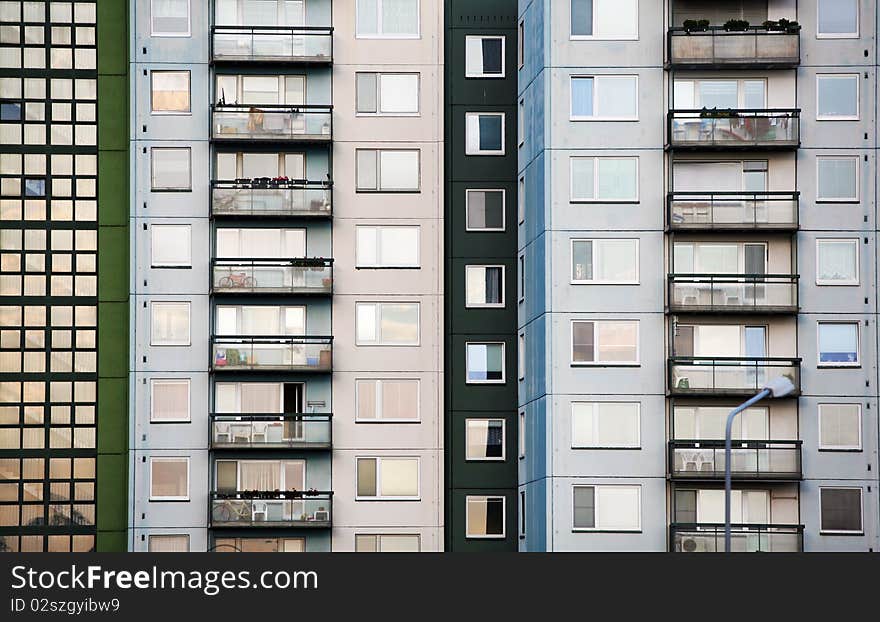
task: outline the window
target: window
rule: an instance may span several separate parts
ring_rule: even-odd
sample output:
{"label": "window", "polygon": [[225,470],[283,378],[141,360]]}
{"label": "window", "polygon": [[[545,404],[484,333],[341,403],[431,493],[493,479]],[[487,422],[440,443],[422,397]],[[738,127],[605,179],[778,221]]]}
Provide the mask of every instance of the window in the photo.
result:
{"label": "window", "polygon": [[859,259],[858,255],[859,241],[856,237],[855,239],[816,239],[817,275],[816,279],[817,285],[859,285]]}
{"label": "window", "polygon": [[270,259],[306,257],[307,234],[306,229],[265,228],[246,227],[242,228],[222,227],[215,230],[216,242],[216,253],[218,258],[266,258]]}
{"label": "window", "polygon": [[419,268],[419,238],[420,228],[416,226],[356,226],[356,243],[357,267],[378,268]]}
{"label": "window", "polygon": [[520,254],[519,258],[519,265],[518,294],[518,298],[520,303],[524,302],[525,294],[525,256]]}
{"label": "window", "polygon": [[637,94],[638,90],[638,77],[633,75],[605,75],[591,77],[571,76],[571,103],[570,120],[638,120]]}
{"label": "window", "polygon": [[849,451],[862,449],[861,428],[861,404],[834,403],[818,404],[819,442],[819,448],[823,450],[836,450]]}
{"label": "window", "polygon": [[503,419],[466,419],[466,460],[481,461],[505,461],[505,423]]}
{"label": "window", "polygon": [[215,465],[216,483],[217,492],[226,493],[234,493],[238,491],[253,491],[257,490],[274,492],[283,491],[302,491],[306,489],[306,460],[217,460]]}
{"label": "window", "polygon": [[633,40],[638,38],[638,0],[571,0],[571,39],[614,39]]}
{"label": "window", "polygon": [[190,346],[190,302],[151,302],[151,346]]}
{"label": "window", "polygon": [[506,226],[505,210],[506,194],[504,190],[467,189],[466,194],[466,231],[504,231]]}
{"label": "window", "polygon": [[155,423],[190,422],[190,379],[154,379],[150,381],[151,395],[150,421]]}
{"label": "window", "polygon": [[820,156],[816,158],[817,166],[817,201],[840,202],[855,202],[859,201],[858,182],[859,175],[858,156]]}
{"label": "window", "polygon": [[505,113],[466,113],[466,155],[505,155]]}
{"label": "window", "polygon": [[820,488],[821,509],[820,528],[820,533],[859,534],[863,532],[862,513],[862,488]]}
{"label": "window", "polygon": [[486,539],[505,537],[505,509],[506,499],[502,496],[466,496],[466,537]]}
{"label": "window", "polygon": [[575,284],[638,284],[639,239],[608,239],[580,240],[576,239],[571,241],[572,265],[571,282]]}
{"label": "window", "polygon": [[524,20],[521,20],[518,25],[517,52],[517,64],[519,69],[522,69],[524,65]]}
{"label": "window", "polygon": [[525,182],[525,176],[519,178],[518,185],[517,203],[518,211],[518,221],[520,224],[524,223],[525,218],[526,198],[525,189],[526,191]]}
{"label": "window", "polygon": [[190,36],[190,11],[189,0],[151,0],[151,36],[178,36],[183,37]]}
{"label": "window", "polygon": [[524,100],[520,100],[518,105],[517,126],[518,145],[520,146],[524,145],[525,137],[525,104]]}
{"label": "window", "polygon": [[817,37],[822,38],[859,38],[859,0],[817,0]]}
{"label": "window", "polygon": [[408,500],[419,499],[419,458],[390,458],[390,457],[372,458],[357,458],[357,499],[394,500]]}
{"label": "window", "polygon": [[420,552],[420,536],[416,534],[355,534],[355,552],[393,552],[397,553]]}
{"label": "window", "polygon": [[818,329],[818,362],[820,367],[855,366],[859,366],[859,326],[857,322],[825,322],[821,321],[817,323]]}
{"label": "window", "polygon": [[148,548],[149,552],[189,552],[190,544],[189,535],[149,535],[148,544]]}
{"label": "window", "polygon": [[390,192],[408,192],[419,191],[420,185],[420,150],[382,150],[360,149],[356,151],[357,173],[357,191]]}
{"label": "window", "polygon": [[356,79],[357,115],[417,115],[419,111],[419,73],[372,73],[358,72]]}
{"label": "window", "polygon": [[151,267],[191,267],[191,225],[179,225],[157,224],[150,227],[151,237]]}
{"label": "window", "polygon": [[577,320],[572,322],[572,365],[589,365],[594,364],[617,365],[638,364],[639,357],[638,346],[638,321],[585,321]]}
{"label": "window", "polygon": [[640,531],[640,486],[620,486],[599,485],[595,486],[573,486],[573,530],[614,531]]}
{"label": "window", "polygon": [[360,422],[383,423],[381,422],[395,423],[419,420],[419,380],[357,379],[356,384],[356,420]]}
{"label": "window", "polygon": [[151,74],[151,109],[153,113],[190,113],[190,71],[157,71],[153,70]]}
{"label": "window", "polygon": [[732,109],[741,108],[761,109],[767,107],[767,79],[725,79],[705,78],[699,79],[675,80],[673,84],[673,105],[676,110],[690,110],[704,108]]}
{"label": "window", "polygon": [[503,384],[505,380],[505,370],[504,366],[505,352],[505,343],[466,343],[467,367],[467,384]]}
{"label": "window", "polygon": [[817,74],[817,120],[857,120],[859,116],[859,74],[842,74],[838,75],[824,74]]}
{"label": "window", "polygon": [[419,303],[356,303],[357,345],[419,345]]}
{"label": "window", "polygon": [[357,0],[356,7],[356,37],[361,38],[419,38],[419,0]]}
{"label": "window", "polygon": [[505,36],[481,36],[469,35],[465,37],[466,61],[466,70],[465,77],[470,78],[505,78]]}
{"label": "window", "polygon": [[189,500],[189,490],[188,486],[189,472],[189,457],[150,457],[150,501],[184,501]]}
{"label": "window", "polygon": [[151,191],[191,191],[191,151],[190,147],[166,148],[151,147]]}
{"label": "window", "polygon": [[525,377],[526,365],[526,348],[525,335],[521,333],[518,338],[518,379],[522,381]]}
{"label": "window", "polygon": [[519,513],[520,517],[519,526],[519,537],[521,538],[525,537],[526,533],[526,492],[522,489],[519,494]]}
{"label": "window", "polygon": [[524,458],[526,454],[526,416],[525,412],[520,412],[519,415],[518,438],[519,458]]}
{"label": "window", "polygon": [[504,308],[504,293],[505,271],[504,266],[491,266],[469,265],[465,267],[466,295],[466,308]]}
{"label": "window", "polygon": [[638,158],[590,157],[570,157],[571,181],[570,196],[572,202],[638,202]]}
{"label": "window", "polygon": [[572,448],[638,448],[640,444],[640,404],[636,402],[572,402],[571,407]]}

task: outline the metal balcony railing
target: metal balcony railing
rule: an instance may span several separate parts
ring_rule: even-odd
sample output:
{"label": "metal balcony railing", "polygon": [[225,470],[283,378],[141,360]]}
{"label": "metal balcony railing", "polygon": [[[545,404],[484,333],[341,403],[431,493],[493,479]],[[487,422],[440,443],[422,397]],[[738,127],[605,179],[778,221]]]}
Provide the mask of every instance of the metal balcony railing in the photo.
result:
{"label": "metal balcony railing", "polygon": [[238,491],[229,493],[211,492],[211,527],[292,527],[329,528],[332,523],[332,499],[333,493],[329,491],[291,492]]}
{"label": "metal balcony railing", "polygon": [[332,337],[296,336],[212,336],[212,370],[219,371],[274,370],[312,372],[332,372]]}
{"label": "metal balcony railing", "polygon": [[[735,440],[732,445],[731,462],[731,473],[733,478],[753,480],[798,480],[802,478],[802,440]],[[675,479],[723,479],[725,475],[725,444],[723,440],[673,440],[669,442],[668,466],[671,477]]]}
{"label": "metal balcony railing", "polygon": [[257,141],[328,142],[332,140],[332,105],[264,105],[214,104],[212,108],[212,139],[220,141]]}
{"label": "metal balcony railing", "polygon": [[793,313],[798,312],[798,275],[754,274],[688,274],[668,274],[668,291],[669,311],[676,312]]}
{"label": "metal balcony railing", "polygon": [[800,144],[799,121],[800,109],[686,109],[669,111],[667,118],[667,134],[668,146],[673,149],[796,149]]}
{"label": "metal balcony railing", "polygon": [[799,192],[672,192],[667,195],[667,223],[670,230],[680,231],[727,230],[797,230],[799,222]]}
{"label": "metal balcony railing", "polygon": [[[803,526],[799,525],[735,524],[731,526],[731,550],[735,552],[803,552]],[[705,523],[689,524],[675,523],[670,526],[670,551],[675,552],[724,552],[724,524]]]}
{"label": "metal balcony railing", "polygon": [[260,216],[275,217],[280,216],[325,218],[332,216],[332,183],[299,180],[282,183],[266,183],[254,180],[222,181],[212,181],[212,215],[217,216]]}
{"label": "metal balcony railing", "polygon": [[800,64],[800,37],[798,32],[771,30],[761,27],[754,27],[741,31],[728,31],[719,26],[702,31],[689,31],[681,27],[670,28],[667,35],[667,57],[670,66],[680,68],[794,68]]}
{"label": "metal balcony railing", "polygon": [[789,397],[794,397],[800,394],[800,358],[743,357],[690,357],[678,356],[668,358],[668,390],[671,395],[728,396],[753,395],[762,389],[766,382],[778,376],[787,376],[796,387]]}
{"label": "metal balcony railing", "polygon": [[243,26],[219,25],[212,28],[213,41],[212,53],[213,61],[309,63],[324,64],[333,62],[333,28],[318,26]]}
{"label": "metal balcony railing", "polygon": [[333,285],[333,260],[320,258],[294,259],[214,259],[212,263],[212,293],[269,293],[311,295],[327,295],[332,293]]}
{"label": "metal balcony railing", "polygon": [[298,449],[302,450],[319,449],[330,449],[332,445],[332,414],[266,414],[214,413],[210,415],[211,421],[211,448],[216,449]]}

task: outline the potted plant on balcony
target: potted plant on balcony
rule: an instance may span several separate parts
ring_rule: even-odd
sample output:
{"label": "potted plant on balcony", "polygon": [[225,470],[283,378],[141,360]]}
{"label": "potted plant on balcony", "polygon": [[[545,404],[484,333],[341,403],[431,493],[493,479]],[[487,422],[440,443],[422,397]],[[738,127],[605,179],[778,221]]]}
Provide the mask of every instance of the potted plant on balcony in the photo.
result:
{"label": "potted plant on balcony", "polygon": [[777,32],[789,34],[796,34],[800,32],[801,27],[797,21],[791,21],[785,18],[781,18],[778,20],[765,20],[762,25],[765,29],[771,32]]}
{"label": "potted plant on balcony", "polygon": [[704,32],[709,30],[710,22],[708,19],[692,20],[694,19],[688,19],[683,21],[683,27],[686,33],[699,32]]}
{"label": "potted plant on balcony", "polygon": [[730,32],[738,32],[747,31],[750,25],[747,20],[733,19],[729,19],[723,26],[724,30]]}

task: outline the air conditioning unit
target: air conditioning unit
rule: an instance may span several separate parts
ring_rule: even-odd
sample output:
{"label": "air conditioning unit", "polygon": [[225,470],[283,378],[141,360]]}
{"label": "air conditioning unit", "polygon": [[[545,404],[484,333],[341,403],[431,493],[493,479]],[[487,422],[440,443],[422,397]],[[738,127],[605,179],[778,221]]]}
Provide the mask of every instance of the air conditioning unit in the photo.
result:
{"label": "air conditioning unit", "polygon": [[685,537],[681,541],[681,552],[698,552],[699,548],[699,544],[696,538]]}

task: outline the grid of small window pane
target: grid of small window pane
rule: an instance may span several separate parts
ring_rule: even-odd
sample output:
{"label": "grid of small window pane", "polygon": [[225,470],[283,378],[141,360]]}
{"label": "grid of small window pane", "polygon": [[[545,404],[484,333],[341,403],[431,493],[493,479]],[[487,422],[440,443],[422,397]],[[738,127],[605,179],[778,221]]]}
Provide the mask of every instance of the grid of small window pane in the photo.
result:
{"label": "grid of small window pane", "polygon": [[97,132],[96,5],[94,0],[56,1],[0,0],[0,551],[86,551],[94,549],[95,517],[97,350]]}

